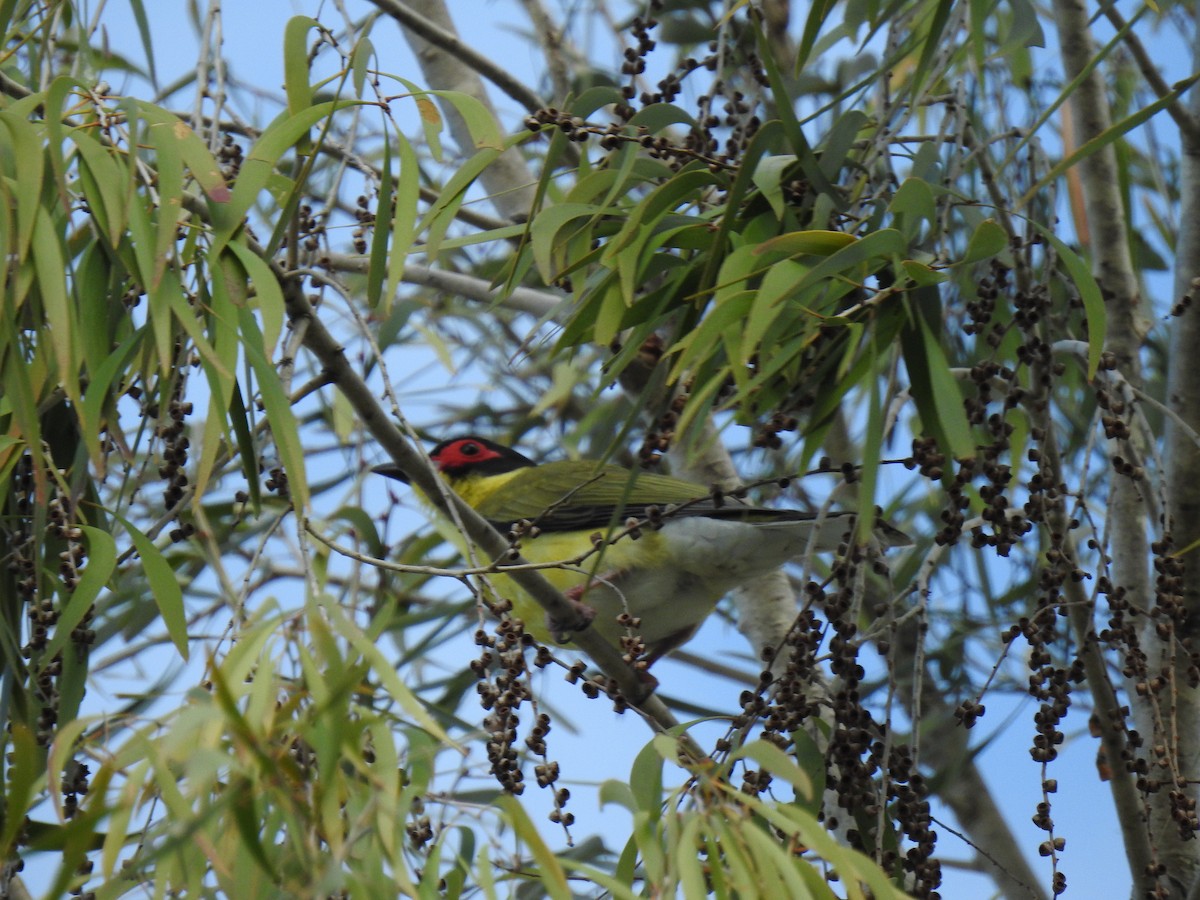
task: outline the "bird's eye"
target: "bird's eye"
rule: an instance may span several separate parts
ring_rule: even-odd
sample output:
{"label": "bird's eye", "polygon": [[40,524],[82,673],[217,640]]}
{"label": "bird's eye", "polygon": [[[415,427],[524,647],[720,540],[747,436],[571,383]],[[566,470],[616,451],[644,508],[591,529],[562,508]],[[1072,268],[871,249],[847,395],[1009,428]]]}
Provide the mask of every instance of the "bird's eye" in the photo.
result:
{"label": "bird's eye", "polygon": [[478,445],[472,442],[467,442],[460,446],[460,453],[465,456],[471,456],[476,455],[481,451]]}

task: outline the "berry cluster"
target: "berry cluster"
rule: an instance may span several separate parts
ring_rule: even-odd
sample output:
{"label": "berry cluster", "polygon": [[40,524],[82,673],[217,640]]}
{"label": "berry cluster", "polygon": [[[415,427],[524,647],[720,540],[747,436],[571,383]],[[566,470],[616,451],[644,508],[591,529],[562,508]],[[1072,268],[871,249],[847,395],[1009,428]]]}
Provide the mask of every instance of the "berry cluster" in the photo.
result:
{"label": "berry cluster", "polygon": [[[543,668],[554,660],[548,648],[539,645],[525,632],[523,622],[511,615],[511,603],[504,600],[496,602],[484,600],[484,605],[499,619],[492,633],[480,627],[475,634],[475,642],[481,649],[480,656],[471,662],[470,667],[477,679],[476,689],[482,706],[488,713],[483,724],[488,734],[486,749],[491,774],[505,791],[518,796],[524,791],[524,774],[521,763],[520,737],[520,710],[527,702],[536,705],[529,681],[534,668]],[[568,829],[574,822],[574,815],[564,809],[571,795],[566,787],[555,787],[561,773],[559,764],[549,758],[546,738],[552,727],[550,716],[539,711],[523,742],[527,751],[539,759],[533,770],[537,785],[553,791],[554,807],[549,815],[550,820]],[[531,648],[535,648],[532,664],[526,652]],[[571,669],[572,676],[577,677],[576,669]]]}
{"label": "berry cluster", "polygon": [[[651,158],[660,159],[676,170],[695,160],[706,163],[712,171],[737,170],[746,143],[755,135],[763,123],[756,111],[759,103],[723,81],[721,68],[745,73],[751,84],[747,90],[769,87],[765,69],[755,52],[732,42],[722,49],[716,40],[708,45],[709,54],[700,59],[687,56],[652,89],[639,89],[638,82],[647,69],[647,58],[657,45],[651,34],[659,23],[653,16],[634,16],[629,31],[636,45],[625,48],[621,71],[629,80],[621,89],[622,101],[612,106],[614,121],[601,126],[552,107],[539,110],[525,119],[525,126],[532,131],[557,126],[571,141],[580,142],[595,138],[602,149],[612,151],[627,142],[637,142]],[[678,138],[652,134],[643,126],[628,127],[639,109],[676,101],[688,77],[699,71],[718,75],[708,91],[698,96],[694,127]],[[661,3],[651,2],[651,13],[661,9]]]}

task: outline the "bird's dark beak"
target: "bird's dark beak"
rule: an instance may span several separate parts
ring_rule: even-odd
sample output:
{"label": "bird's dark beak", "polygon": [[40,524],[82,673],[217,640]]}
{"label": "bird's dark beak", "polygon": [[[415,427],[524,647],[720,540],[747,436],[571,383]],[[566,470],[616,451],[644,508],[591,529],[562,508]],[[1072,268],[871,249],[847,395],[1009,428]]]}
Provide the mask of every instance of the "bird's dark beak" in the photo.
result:
{"label": "bird's dark beak", "polygon": [[400,481],[406,484],[410,484],[410,478],[399,466],[394,463],[387,463],[373,467],[371,471]]}

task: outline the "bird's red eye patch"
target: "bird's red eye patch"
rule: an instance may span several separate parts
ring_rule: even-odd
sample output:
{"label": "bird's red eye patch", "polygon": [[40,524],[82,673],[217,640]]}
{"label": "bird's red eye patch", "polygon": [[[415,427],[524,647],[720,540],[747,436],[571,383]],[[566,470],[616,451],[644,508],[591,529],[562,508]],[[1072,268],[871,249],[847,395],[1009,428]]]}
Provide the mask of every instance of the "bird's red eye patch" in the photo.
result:
{"label": "bird's red eye patch", "polygon": [[499,458],[500,454],[476,439],[462,439],[450,442],[443,446],[438,448],[431,454],[431,458],[438,466],[439,470],[446,472],[466,469],[479,463],[489,460]]}

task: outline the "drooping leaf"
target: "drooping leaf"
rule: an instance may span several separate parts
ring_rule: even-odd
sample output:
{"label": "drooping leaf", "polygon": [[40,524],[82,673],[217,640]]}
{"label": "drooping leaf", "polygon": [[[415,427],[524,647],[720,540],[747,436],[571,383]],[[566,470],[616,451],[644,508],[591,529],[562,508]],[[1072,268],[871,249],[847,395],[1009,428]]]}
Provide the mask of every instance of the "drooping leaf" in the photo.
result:
{"label": "drooping leaf", "polygon": [[180,655],[185,661],[189,656],[189,640],[183,594],[174,569],[149,537],[125,518],[110,510],[110,515],[120,523],[129,536],[141,560],[141,568],[149,588],[151,597],[158,610],[168,634]]}

